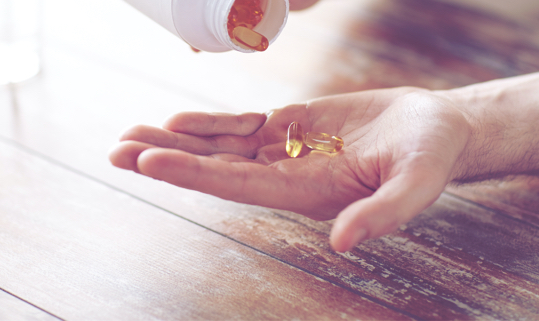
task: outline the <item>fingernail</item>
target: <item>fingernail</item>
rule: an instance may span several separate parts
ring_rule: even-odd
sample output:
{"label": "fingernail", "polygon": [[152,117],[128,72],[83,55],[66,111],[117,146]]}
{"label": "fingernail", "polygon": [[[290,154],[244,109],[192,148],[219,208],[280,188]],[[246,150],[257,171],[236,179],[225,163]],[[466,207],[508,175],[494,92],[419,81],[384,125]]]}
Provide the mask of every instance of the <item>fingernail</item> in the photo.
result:
{"label": "fingernail", "polygon": [[367,231],[365,228],[361,228],[357,230],[356,230],[351,240],[351,244],[349,246],[349,250],[363,241],[367,238]]}

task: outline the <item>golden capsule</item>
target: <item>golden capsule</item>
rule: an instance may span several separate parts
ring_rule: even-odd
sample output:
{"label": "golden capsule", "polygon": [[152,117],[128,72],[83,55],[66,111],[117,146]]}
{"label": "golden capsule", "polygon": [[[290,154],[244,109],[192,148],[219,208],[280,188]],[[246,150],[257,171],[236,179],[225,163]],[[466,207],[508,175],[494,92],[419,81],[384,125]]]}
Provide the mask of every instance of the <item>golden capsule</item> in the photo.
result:
{"label": "golden capsule", "polygon": [[293,158],[297,157],[300,153],[302,149],[303,145],[303,131],[301,125],[297,122],[293,122],[289,125],[286,146],[286,151],[289,156]]}
{"label": "golden capsule", "polygon": [[312,132],[308,132],[304,138],[304,142],[306,146],[312,149],[333,153],[333,152],[337,152],[341,150],[344,144],[344,140],[339,137],[330,135],[323,133]]}
{"label": "golden capsule", "polygon": [[269,44],[268,39],[264,36],[258,33],[257,32],[246,27],[239,26],[234,28],[232,32],[232,36],[231,40],[237,45],[246,49],[250,49],[258,51],[264,51],[268,48]]}

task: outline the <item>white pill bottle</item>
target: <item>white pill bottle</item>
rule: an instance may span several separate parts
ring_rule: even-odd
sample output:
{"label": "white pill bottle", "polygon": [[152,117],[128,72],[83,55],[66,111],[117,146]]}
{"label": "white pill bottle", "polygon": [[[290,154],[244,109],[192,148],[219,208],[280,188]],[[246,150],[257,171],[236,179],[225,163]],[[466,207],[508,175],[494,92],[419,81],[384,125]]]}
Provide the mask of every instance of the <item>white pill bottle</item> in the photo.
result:
{"label": "white pill bottle", "polygon": [[[235,0],[125,0],[125,1],[196,49],[209,52],[221,52],[235,50],[247,53],[256,51],[241,47],[233,43],[229,36],[227,27],[228,17]],[[268,38],[269,45],[279,36],[286,23],[289,10],[289,0],[261,0],[261,6],[264,13],[262,20],[252,29]]]}

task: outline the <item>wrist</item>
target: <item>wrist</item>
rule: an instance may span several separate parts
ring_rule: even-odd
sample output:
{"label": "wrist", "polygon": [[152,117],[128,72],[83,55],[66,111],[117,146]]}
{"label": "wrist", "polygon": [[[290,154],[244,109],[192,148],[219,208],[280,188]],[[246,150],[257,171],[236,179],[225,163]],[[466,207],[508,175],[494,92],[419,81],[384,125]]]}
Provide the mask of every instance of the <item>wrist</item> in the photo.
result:
{"label": "wrist", "polygon": [[437,92],[454,102],[456,108],[460,110],[470,125],[471,133],[466,146],[457,160],[452,175],[452,181],[462,183],[502,177],[510,175],[531,174],[539,174],[539,73],[498,80],[450,90]]}

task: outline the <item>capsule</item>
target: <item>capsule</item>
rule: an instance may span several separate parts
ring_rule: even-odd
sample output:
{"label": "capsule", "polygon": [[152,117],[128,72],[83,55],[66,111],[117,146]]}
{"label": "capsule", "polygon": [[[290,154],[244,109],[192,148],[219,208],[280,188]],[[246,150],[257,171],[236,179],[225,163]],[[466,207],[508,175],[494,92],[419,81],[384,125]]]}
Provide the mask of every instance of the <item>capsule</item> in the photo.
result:
{"label": "capsule", "polygon": [[317,150],[333,153],[341,150],[344,144],[344,142],[342,138],[336,136],[332,136],[324,133],[312,132],[308,132],[304,138],[304,142],[306,146],[312,149]]}
{"label": "capsule", "polygon": [[246,27],[239,26],[233,29],[232,36],[231,40],[237,45],[244,48],[259,51],[264,51],[269,47],[269,42],[267,38],[257,32]]}
{"label": "capsule", "polygon": [[289,156],[295,159],[299,155],[302,149],[303,145],[303,138],[304,140],[303,130],[301,126],[298,122],[293,122],[289,125],[286,146],[286,151]]}

